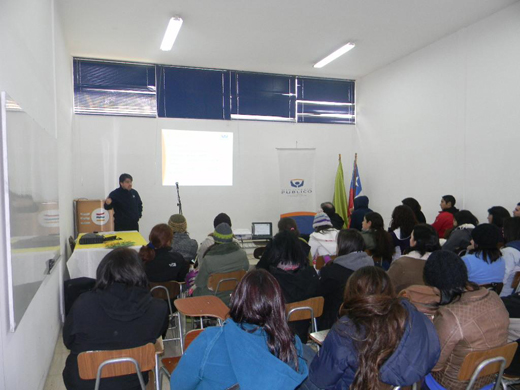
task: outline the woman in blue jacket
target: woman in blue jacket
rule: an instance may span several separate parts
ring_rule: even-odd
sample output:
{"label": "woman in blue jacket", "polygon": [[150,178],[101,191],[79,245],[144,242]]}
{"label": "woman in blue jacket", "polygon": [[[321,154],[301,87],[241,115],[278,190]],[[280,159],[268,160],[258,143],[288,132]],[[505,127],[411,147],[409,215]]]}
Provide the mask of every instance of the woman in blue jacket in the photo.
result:
{"label": "woman in blue jacket", "polygon": [[414,308],[408,301],[397,298],[390,280],[386,273],[378,267],[371,266],[358,269],[348,280],[345,292],[345,299],[340,313],[341,317],[331,329],[318,355],[312,361],[309,370],[309,379],[302,388],[311,389],[336,389],[377,390],[381,382],[394,386],[408,386],[419,381],[428,374],[435,365],[440,355],[440,345],[434,326],[428,318]]}
{"label": "woman in blue jacket", "polygon": [[245,275],[237,287],[231,299],[230,317],[222,327],[210,327],[200,334],[187,349],[171,377],[171,390],[206,389],[243,389],[254,390],[267,389],[282,390],[295,389],[308,375],[307,365],[302,356],[302,345],[298,337],[292,334],[287,324],[285,316],[285,307],[282,292],[276,279],[265,270],[254,270]]}

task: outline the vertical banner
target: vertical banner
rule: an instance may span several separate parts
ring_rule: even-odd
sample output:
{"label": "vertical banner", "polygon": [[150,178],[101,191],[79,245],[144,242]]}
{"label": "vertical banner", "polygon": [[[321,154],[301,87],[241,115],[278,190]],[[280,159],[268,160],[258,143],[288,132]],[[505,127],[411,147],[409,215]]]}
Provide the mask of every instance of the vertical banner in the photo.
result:
{"label": "vertical banner", "polygon": [[302,234],[309,234],[313,231],[312,224],[315,213],[316,215],[315,186],[315,149],[277,149],[280,169],[280,218],[287,217],[293,218],[297,222],[298,228]]}

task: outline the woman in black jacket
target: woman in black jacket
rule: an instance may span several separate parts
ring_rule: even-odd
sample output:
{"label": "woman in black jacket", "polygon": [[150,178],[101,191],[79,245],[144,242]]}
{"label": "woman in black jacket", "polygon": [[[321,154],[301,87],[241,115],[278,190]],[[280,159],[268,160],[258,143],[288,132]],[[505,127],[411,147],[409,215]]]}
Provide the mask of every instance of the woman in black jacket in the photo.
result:
{"label": "woman in black jacket", "polygon": [[[96,284],[93,290],[82,294],[76,301],[66,319],[63,331],[64,344],[70,351],[63,374],[64,384],[68,390],[90,390],[94,388],[95,380],[82,380],[79,376],[77,358],[80,352],[95,350],[115,350],[132,348],[155,342],[168,326],[168,308],[166,302],[152,298],[148,288],[148,282],[141,262],[134,249],[120,248],[112,251],[104,257],[97,270]],[[136,374],[118,377],[102,379],[100,389],[120,390],[141,389]],[[143,373],[144,380],[148,381],[148,373]]]}

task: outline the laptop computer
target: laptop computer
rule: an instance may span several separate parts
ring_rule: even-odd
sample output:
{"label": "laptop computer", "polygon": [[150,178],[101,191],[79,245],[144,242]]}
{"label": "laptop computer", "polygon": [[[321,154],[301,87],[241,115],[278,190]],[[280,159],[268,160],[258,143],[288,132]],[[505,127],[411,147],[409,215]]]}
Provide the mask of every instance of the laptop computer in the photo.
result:
{"label": "laptop computer", "polygon": [[272,239],[272,223],[270,222],[253,222],[252,225],[252,240],[259,240]]}

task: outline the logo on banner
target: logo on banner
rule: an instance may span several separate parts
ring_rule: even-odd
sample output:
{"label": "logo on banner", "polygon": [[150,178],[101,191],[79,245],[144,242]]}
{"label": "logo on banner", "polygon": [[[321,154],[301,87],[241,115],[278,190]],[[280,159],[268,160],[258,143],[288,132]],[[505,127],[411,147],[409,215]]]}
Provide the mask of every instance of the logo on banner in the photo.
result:
{"label": "logo on banner", "polygon": [[91,219],[94,224],[99,225],[104,225],[108,222],[109,218],[109,214],[108,211],[102,208],[96,208],[91,214]]}
{"label": "logo on banner", "polygon": [[303,187],[304,183],[304,179],[294,179],[290,180],[290,185],[293,187],[298,188]]}

